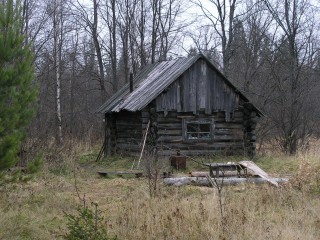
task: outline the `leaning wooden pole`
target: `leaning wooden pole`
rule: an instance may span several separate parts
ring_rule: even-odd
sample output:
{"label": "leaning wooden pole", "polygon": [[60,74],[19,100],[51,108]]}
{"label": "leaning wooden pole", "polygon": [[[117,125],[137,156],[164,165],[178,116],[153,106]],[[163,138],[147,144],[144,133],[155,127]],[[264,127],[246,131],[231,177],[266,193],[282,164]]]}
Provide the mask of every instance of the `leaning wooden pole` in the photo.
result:
{"label": "leaning wooden pole", "polygon": [[[145,146],[148,133],[150,124],[150,120],[149,119],[147,126],[144,136],[143,143],[139,159],[138,161],[137,168],[139,168],[140,164],[143,154]],[[134,160],[132,167],[130,168],[133,169],[135,162]]]}

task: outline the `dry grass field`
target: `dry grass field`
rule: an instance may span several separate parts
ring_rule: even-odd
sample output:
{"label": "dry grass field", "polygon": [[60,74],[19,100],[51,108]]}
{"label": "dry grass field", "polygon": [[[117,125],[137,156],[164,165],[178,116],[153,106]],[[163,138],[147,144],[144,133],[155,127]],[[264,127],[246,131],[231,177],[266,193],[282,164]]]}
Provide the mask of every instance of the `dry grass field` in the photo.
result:
{"label": "dry grass field", "polygon": [[[315,151],[294,157],[289,157],[278,155],[258,157],[256,163],[273,176],[284,175],[290,176],[289,183],[278,188],[267,185],[254,185],[224,186],[222,192],[223,206],[218,205],[218,195],[216,190],[212,188],[192,186],[173,187],[163,185],[160,180],[154,197],[150,197],[150,187],[146,178],[101,178],[94,172],[98,169],[128,169],[131,164],[131,160],[119,158],[103,164],[94,164],[95,151],[81,149],[81,154],[65,153],[60,153],[45,164],[40,171],[32,175],[20,175],[18,180],[8,180],[9,175],[3,176],[0,188],[0,239],[63,239],[68,231],[65,214],[77,214],[76,209],[83,203],[78,197],[85,198],[87,206],[92,207],[91,203],[97,204],[100,214],[104,219],[101,227],[106,229],[110,237],[117,236],[118,239],[259,239],[311,239],[320,239],[320,154]],[[197,166],[190,163],[193,168]],[[221,206],[223,215],[220,214]]]}

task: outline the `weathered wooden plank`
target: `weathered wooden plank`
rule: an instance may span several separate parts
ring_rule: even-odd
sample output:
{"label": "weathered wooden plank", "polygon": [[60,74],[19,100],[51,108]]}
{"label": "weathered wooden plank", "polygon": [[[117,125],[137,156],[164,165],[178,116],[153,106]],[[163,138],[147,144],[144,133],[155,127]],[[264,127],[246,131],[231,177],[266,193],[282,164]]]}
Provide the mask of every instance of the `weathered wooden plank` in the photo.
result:
{"label": "weathered wooden plank", "polygon": [[189,76],[190,77],[189,80],[190,80],[189,87],[188,91],[190,92],[189,99],[188,99],[190,107],[189,111],[191,111],[195,114],[196,114],[198,109],[197,108],[197,91],[198,85],[197,87],[198,79],[198,75],[199,75],[198,71],[195,70],[197,69],[191,68],[191,72]]}
{"label": "weathered wooden plank", "polygon": [[248,170],[253,172],[254,174],[259,176],[263,179],[264,179],[268,182],[269,182],[275,186],[279,187],[278,186],[278,183],[272,179],[269,175],[254,163],[251,161],[240,161],[239,164],[244,167],[248,169]]}
{"label": "weathered wooden plank", "polygon": [[177,98],[176,105],[177,112],[181,112],[182,110],[182,103],[181,99],[182,101],[181,97],[182,93],[181,95],[181,78],[179,78],[176,82],[177,86],[176,87],[176,94]]}
{"label": "weathered wooden plank", "polygon": [[[176,110],[179,112],[190,112],[197,113],[203,110],[208,114],[218,110],[227,111],[227,119],[229,119],[229,113],[234,111],[238,103],[238,95],[225,81],[213,68],[208,66],[205,60],[200,60],[183,73],[185,74],[165,89],[156,99],[156,107],[158,112],[161,111],[167,112],[171,110]],[[154,87],[148,95],[152,94],[154,91],[164,84],[162,82]],[[132,104],[139,104],[135,98]],[[162,77],[168,73],[161,73]],[[157,76],[157,72],[153,77]]]}
{"label": "weathered wooden plank", "polygon": [[183,86],[182,90],[183,94],[183,106],[182,110],[183,112],[187,112],[189,108],[189,100],[188,102],[189,93],[188,88],[189,90],[189,77],[188,77],[190,70],[187,70],[185,74],[183,74],[182,78]]}

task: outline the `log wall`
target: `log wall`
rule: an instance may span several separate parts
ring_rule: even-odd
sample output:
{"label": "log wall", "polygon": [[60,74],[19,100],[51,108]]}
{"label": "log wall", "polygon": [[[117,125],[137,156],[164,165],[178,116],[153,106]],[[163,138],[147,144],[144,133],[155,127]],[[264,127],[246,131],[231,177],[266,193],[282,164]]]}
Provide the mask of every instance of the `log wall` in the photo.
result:
{"label": "log wall", "polygon": [[121,153],[128,155],[134,155],[140,151],[142,140],[142,127],[141,112],[134,112],[122,111],[115,114],[116,140],[116,152]]}
{"label": "log wall", "polygon": [[[209,115],[202,113],[197,116],[191,113],[168,112],[165,116],[164,112],[158,113],[157,120],[157,130],[158,140],[157,138],[158,153],[165,156],[174,154],[178,148],[182,154],[189,155],[214,155],[218,154],[229,155],[244,154],[244,137],[243,114],[241,111],[235,111],[232,119],[228,122],[225,121],[225,113],[221,111]],[[183,123],[184,119],[196,120],[200,118],[213,118],[214,122],[213,139],[208,139],[186,140],[183,136]],[[143,130],[146,127],[149,115],[146,111],[142,113]]]}
{"label": "log wall", "polygon": [[[162,112],[156,112],[154,107],[149,106],[140,112],[130,112],[122,111],[114,115],[116,129],[115,131],[117,138],[115,139],[117,152],[130,155],[139,153],[143,139],[143,135],[149,123],[149,129],[147,139],[147,145],[150,149],[156,147],[159,155],[165,156],[174,155],[179,148],[181,153],[189,156],[193,156],[197,155],[201,156],[216,155],[247,155],[251,157],[254,155],[255,147],[255,134],[254,130],[255,126],[256,115],[248,109],[248,106],[235,111],[230,120],[226,123],[225,116],[225,112],[221,111],[213,113],[209,115],[203,112],[198,115],[192,113],[179,113],[176,111],[171,111],[166,113]],[[207,119],[211,117],[214,121],[213,139],[199,139],[193,140],[185,139],[183,131],[185,131],[183,121],[188,120]]]}

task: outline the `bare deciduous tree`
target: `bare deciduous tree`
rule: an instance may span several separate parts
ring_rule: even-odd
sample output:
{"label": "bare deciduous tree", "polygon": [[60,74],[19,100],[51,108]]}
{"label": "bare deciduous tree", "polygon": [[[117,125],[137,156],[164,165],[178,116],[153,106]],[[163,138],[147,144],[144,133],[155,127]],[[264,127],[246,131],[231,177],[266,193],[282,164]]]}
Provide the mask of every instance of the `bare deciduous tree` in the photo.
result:
{"label": "bare deciduous tree", "polygon": [[226,76],[228,76],[229,70],[229,63],[231,56],[231,52],[230,48],[234,37],[234,21],[236,18],[236,14],[237,0],[209,0],[211,6],[204,5],[202,1],[198,0],[193,2],[199,7],[206,18],[210,21],[211,25],[220,39],[221,48],[223,64],[223,69]]}
{"label": "bare deciduous tree", "polygon": [[306,64],[314,58],[315,50],[312,46],[313,42],[314,25],[314,21],[310,16],[312,13],[312,7],[307,0],[286,0],[283,2],[277,2],[276,9],[274,4],[267,0],[263,1],[279,27],[279,40],[275,43],[278,51],[273,60],[271,68],[274,92],[273,99],[275,100],[274,105],[278,110],[278,114],[271,114],[271,119],[280,133],[279,140],[284,151],[290,154],[295,154],[298,149],[299,145],[304,145],[307,136],[311,133],[308,125],[310,119],[308,119],[310,107],[306,105],[310,96],[309,93],[313,86],[311,75],[312,68]]}

